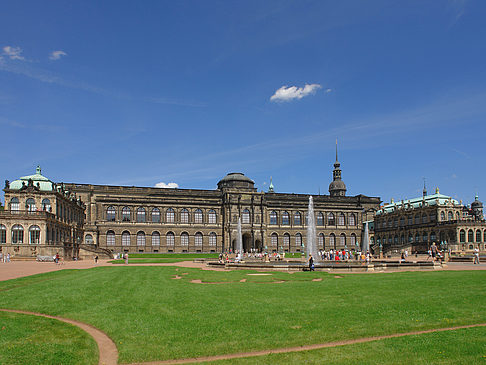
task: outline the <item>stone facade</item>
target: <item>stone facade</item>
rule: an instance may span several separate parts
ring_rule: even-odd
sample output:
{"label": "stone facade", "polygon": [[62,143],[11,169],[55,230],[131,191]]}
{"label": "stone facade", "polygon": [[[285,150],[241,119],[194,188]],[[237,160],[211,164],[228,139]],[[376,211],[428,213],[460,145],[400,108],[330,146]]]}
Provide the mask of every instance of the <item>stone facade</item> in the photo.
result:
{"label": "stone facade", "polygon": [[385,253],[399,252],[406,249],[410,252],[416,252],[423,253],[428,251],[430,245],[434,242],[440,247],[449,249],[456,252],[462,251],[467,252],[478,248],[482,251],[486,251],[486,224],[483,214],[482,205],[477,196],[474,202],[468,207],[448,196],[439,193],[438,188],[435,194],[428,196],[424,187],[424,193],[422,197],[396,203],[392,202],[384,206],[377,212],[374,223],[375,251],[380,249]]}
{"label": "stone facade", "polygon": [[0,252],[14,256],[28,257],[45,256],[52,256],[58,253],[62,256],[71,257],[78,255],[78,246],[84,234],[83,230],[84,218],[84,205],[73,193],[66,190],[63,185],[57,185],[41,175],[39,167],[35,175],[27,176],[11,183],[6,180],[5,189],[5,210],[0,211]]}

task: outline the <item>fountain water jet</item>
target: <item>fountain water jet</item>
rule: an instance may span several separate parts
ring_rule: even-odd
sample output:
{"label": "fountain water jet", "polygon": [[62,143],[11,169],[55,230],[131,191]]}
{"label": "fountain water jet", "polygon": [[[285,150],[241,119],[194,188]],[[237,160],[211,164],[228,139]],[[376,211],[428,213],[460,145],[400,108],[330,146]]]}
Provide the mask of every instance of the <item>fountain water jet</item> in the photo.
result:
{"label": "fountain water jet", "polygon": [[368,222],[364,222],[364,230],[362,242],[362,252],[365,252],[369,251],[369,237]]}
{"label": "fountain water jet", "polygon": [[242,234],[241,221],[241,217],[238,218],[237,231],[236,251],[237,256],[237,260],[241,261],[241,260],[243,256],[243,249]]}
{"label": "fountain water jet", "polygon": [[320,261],[320,257],[317,252],[316,235],[316,231],[315,218],[314,211],[313,200],[312,196],[309,196],[309,201],[307,217],[307,223],[306,246],[306,258],[309,258],[310,253],[313,257],[314,261]]}

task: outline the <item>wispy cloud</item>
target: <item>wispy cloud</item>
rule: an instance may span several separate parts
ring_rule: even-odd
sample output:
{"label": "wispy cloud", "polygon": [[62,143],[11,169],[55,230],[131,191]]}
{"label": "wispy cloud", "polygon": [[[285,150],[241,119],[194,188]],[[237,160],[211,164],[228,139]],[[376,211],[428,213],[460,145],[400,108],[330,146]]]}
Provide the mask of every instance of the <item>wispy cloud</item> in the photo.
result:
{"label": "wispy cloud", "polygon": [[283,86],[277,90],[270,98],[271,101],[278,102],[283,102],[290,101],[296,99],[301,99],[306,96],[311,95],[316,93],[318,89],[322,88],[322,86],[318,84],[306,84],[303,88],[295,86]]}
{"label": "wispy cloud", "polygon": [[158,182],[160,183],[156,183],[154,187],[159,188],[163,188],[168,189],[166,188],[173,189],[178,188],[179,186],[178,184],[174,182],[170,182],[168,183],[167,184],[163,182]]}
{"label": "wispy cloud", "polygon": [[6,46],[2,48],[4,49],[3,50],[2,54],[6,56],[12,60],[25,60],[25,59],[22,55],[21,57],[22,49],[19,47]]}
{"label": "wispy cloud", "polygon": [[467,0],[449,0],[447,4],[447,6],[448,10],[452,13],[453,17],[451,24],[451,26],[458,22],[461,17],[465,14],[466,10],[466,6]]}
{"label": "wispy cloud", "polygon": [[49,58],[51,60],[58,60],[63,56],[67,56],[67,53],[61,50],[57,50],[50,53]]}

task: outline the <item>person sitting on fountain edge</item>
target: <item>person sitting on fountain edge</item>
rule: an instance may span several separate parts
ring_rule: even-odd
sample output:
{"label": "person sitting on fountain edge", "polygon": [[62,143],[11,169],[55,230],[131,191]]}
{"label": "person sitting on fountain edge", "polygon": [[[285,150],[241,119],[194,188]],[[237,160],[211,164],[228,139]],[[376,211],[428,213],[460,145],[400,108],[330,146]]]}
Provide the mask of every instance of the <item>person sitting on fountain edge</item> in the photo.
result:
{"label": "person sitting on fountain edge", "polygon": [[314,260],[312,256],[312,254],[309,254],[308,262],[309,264],[309,269],[310,271],[314,271]]}

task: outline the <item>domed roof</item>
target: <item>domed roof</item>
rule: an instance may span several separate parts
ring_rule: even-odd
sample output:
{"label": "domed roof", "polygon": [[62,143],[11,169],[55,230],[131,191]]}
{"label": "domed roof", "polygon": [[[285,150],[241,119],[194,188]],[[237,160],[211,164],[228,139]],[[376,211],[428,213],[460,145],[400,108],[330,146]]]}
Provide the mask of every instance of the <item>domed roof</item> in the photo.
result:
{"label": "domed roof", "polygon": [[41,170],[40,166],[37,166],[35,175],[24,176],[17,180],[11,182],[9,188],[13,190],[19,190],[28,184],[29,180],[32,180],[34,186],[38,186],[41,191],[53,191],[53,183],[46,177],[41,174]]}
{"label": "domed roof", "polygon": [[346,190],[346,186],[344,182],[341,180],[335,180],[331,182],[329,186],[329,191],[342,190]]}
{"label": "domed roof", "polygon": [[218,182],[218,189],[220,189],[224,187],[241,188],[253,189],[254,187],[254,181],[247,177],[242,173],[236,172],[231,172],[233,173],[229,173],[223,178]]}
{"label": "domed roof", "polygon": [[483,206],[482,202],[480,201],[479,200],[478,195],[475,196],[475,200],[472,204],[471,202],[471,208],[482,208]]}

